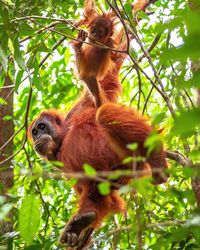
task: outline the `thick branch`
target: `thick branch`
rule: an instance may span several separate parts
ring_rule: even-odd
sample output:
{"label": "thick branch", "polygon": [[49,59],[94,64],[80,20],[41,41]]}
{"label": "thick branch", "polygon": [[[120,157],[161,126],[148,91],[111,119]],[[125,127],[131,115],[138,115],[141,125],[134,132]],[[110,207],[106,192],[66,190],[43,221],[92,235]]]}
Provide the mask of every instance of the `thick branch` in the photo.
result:
{"label": "thick branch", "polygon": [[184,166],[192,166],[192,160],[188,158],[187,158],[179,152],[177,151],[173,151],[167,150],[166,153],[166,157],[175,161],[181,165]]}

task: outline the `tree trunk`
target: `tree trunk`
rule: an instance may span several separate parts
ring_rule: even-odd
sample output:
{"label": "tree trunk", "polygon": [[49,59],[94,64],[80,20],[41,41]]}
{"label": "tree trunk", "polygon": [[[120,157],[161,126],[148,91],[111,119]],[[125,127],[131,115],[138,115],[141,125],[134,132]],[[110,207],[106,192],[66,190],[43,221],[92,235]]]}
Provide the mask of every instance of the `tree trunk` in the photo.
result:
{"label": "tree trunk", "polygon": [[[12,88],[8,88],[6,87],[12,84],[11,78],[7,75],[5,77],[4,85],[2,89],[0,87],[0,98],[4,98],[5,102],[3,105],[0,105],[0,149],[14,133],[13,112],[13,93],[11,93]],[[7,190],[13,186],[13,170],[11,160],[10,160],[5,163],[0,165],[0,195],[3,195],[6,199],[8,198],[7,194]],[[9,214],[9,220],[7,221],[0,222],[0,235],[4,235],[4,234],[12,231],[12,214]],[[0,162],[13,154],[13,140],[11,140],[8,145],[5,146],[0,152]],[[12,240],[8,240],[8,241],[3,242],[4,246],[8,249],[11,249]],[[1,72],[2,76],[3,72]],[[2,241],[1,244],[2,246]]]}

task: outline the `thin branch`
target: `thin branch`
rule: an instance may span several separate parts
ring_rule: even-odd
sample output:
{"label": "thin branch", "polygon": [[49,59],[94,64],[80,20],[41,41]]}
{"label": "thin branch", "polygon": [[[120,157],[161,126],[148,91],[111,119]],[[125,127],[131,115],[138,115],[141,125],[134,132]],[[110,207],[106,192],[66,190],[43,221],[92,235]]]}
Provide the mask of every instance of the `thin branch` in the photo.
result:
{"label": "thin branch", "polygon": [[[157,34],[154,39],[152,43],[148,49],[147,50],[149,54],[154,48],[155,48],[159,41],[161,36],[161,34]],[[140,56],[138,60],[138,62],[141,62],[144,57],[145,59],[145,54],[144,54]]]}
{"label": "thin branch", "polygon": [[134,199],[136,206],[136,230],[137,244],[138,250],[142,250],[143,248],[142,236],[143,226],[141,222],[141,211],[140,202],[140,198],[137,193],[135,194],[134,195]]}
{"label": "thin branch", "polygon": [[184,89],[184,91],[191,104],[191,106],[194,108],[192,109],[196,109],[196,108],[188,92],[186,92],[188,91]]}
{"label": "thin branch", "polygon": [[0,108],[4,105],[5,105],[7,99],[13,94],[14,90],[13,88],[8,95],[7,94],[6,98],[4,98],[2,103],[0,104]]}
{"label": "thin branch", "polygon": [[138,69],[137,67],[136,70],[136,71],[138,79],[138,91],[139,95],[138,100],[137,108],[139,111],[141,98],[142,86],[142,82],[139,70]]}
{"label": "thin branch", "polygon": [[123,19],[119,13],[120,13],[120,11],[116,3],[116,0],[115,2],[117,9],[117,10],[115,9],[111,3],[107,0],[106,1],[107,3],[114,12],[116,15],[120,20],[124,28],[126,36],[127,41],[127,45],[126,52],[128,55],[129,51],[129,47],[130,43],[129,40],[129,36],[127,28],[125,23]]}
{"label": "thin branch", "polygon": [[[149,229],[155,228],[157,229],[161,229],[167,227],[171,227],[184,225],[187,222],[185,221],[178,220],[175,220],[171,221],[167,221],[156,223],[150,223],[144,226],[144,228]],[[118,234],[120,232],[128,231],[132,229],[132,225],[128,225],[128,226],[121,227],[113,230],[111,230],[108,232],[100,236],[96,239],[97,241],[103,238],[107,238],[109,234],[110,235]]]}
{"label": "thin branch", "polygon": [[34,15],[30,16],[25,16],[18,18],[16,18],[10,21],[11,23],[13,22],[25,20],[36,19],[46,20],[59,22],[62,23],[60,22],[65,23],[74,23],[75,20],[65,19],[63,17],[61,18],[59,18],[45,17],[41,16]]}
{"label": "thin branch", "polygon": [[14,137],[18,135],[20,132],[25,126],[24,124],[20,127],[22,128],[20,128],[8,139],[6,143],[3,144],[0,148],[0,152],[12,141]]}
{"label": "thin branch", "polygon": [[52,28],[56,26],[58,24],[60,24],[60,22],[56,21],[58,22],[54,22],[48,25],[43,27],[34,33],[34,35],[30,36],[28,36],[20,40],[20,43],[22,43],[28,40],[29,39],[30,39],[34,36],[38,34],[40,34],[45,31],[47,30],[51,30],[49,29]]}
{"label": "thin branch", "polygon": [[14,85],[7,85],[9,86],[4,86],[0,87],[0,90],[5,89],[14,88],[16,86]]}
{"label": "thin branch", "polygon": [[60,45],[64,42],[65,38],[66,37],[62,37],[62,38],[58,40],[56,44],[54,44],[53,48],[52,46],[52,51],[47,54],[41,61],[39,65],[39,69],[49,57],[56,48],[60,46],[58,45]]}
{"label": "thin branch", "polygon": [[144,106],[142,112],[143,115],[144,113],[146,108],[150,97],[154,88],[154,86],[152,86],[145,101]]}

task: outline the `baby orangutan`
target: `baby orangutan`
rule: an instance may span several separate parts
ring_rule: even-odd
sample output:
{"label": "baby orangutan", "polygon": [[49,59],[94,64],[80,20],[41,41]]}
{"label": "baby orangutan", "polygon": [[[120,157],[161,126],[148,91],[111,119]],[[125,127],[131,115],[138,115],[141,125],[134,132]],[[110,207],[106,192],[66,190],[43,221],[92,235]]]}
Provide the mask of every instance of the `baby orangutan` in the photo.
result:
{"label": "baby orangutan", "polygon": [[[116,42],[120,40],[116,37],[121,35],[122,30],[117,34],[114,40],[113,34],[114,30],[113,15],[110,11],[110,13],[100,15],[96,12],[93,0],[85,0],[85,11],[84,13],[85,19],[78,22],[77,26],[84,24],[89,29],[88,34],[84,30],[80,30],[77,39],[79,41],[73,41],[72,44],[75,52],[76,60],[76,64],[78,71],[80,79],[83,80],[94,98],[96,106],[98,107],[106,101],[100,89],[99,81],[103,79],[107,73],[114,65],[112,61],[112,52],[109,48],[120,45]],[[84,43],[87,37],[88,36],[89,40],[87,41],[91,44]]]}
{"label": "baby orangutan", "polygon": [[[107,101],[101,90],[100,92],[100,86],[99,81],[103,79],[109,70],[113,68],[116,64],[113,64],[112,58],[113,48],[118,49],[121,38],[118,38],[122,36],[123,30],[118,31],[116,30],[120,28],[113,22],[117,19],[115,13],[111,11],[107,13],[99,14],[96,10],[94,0],[84,0],[84,18],[76,23],[75,26],[78,27],[84,24],[88,30],[88,34],[85,30],[79,30],[77,40],[72,42],[72,45],[74,49],[76,58],[76,64],[78,71],[80,79],[84,81],[87,87],[95,100],[96,107],[100,106]],[[150,1],[144,0],[137,0],[132,6],[134,11],[145,9],[149,2]],[[86,40],[87,36],[90,39]],[[124,48],[125,53],[126,48]]]}

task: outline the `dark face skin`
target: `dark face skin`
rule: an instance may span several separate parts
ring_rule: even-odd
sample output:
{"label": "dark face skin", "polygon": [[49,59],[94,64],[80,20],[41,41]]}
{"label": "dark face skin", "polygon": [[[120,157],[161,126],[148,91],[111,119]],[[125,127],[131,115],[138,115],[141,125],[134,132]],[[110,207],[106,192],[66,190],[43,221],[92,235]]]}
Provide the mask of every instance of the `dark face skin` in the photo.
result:
{"label": "dark face skin", "polygon": [[57,118],[58,119],[51,118],[51,120],[47,117],[43,116],[35,121],[33,125],[31,130],[31,134],[34,144],[34,148],[37,153],[43,157],[45,157],[49,160],[56,160],[56,155],[60,147],[61,143],[61,134],[60,136],[61,128],[61,121]]}
{"label": "dark face skin", "polygon": [[104,40],[108,38],[112,35],[112,24],[111,20],[107,19],[103,17],[100,17],[96,19],[94,23],[91,27],[90,30],[90,34],[94,39],[99,41]]}

